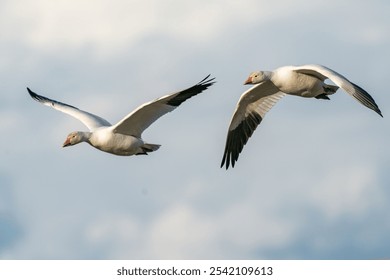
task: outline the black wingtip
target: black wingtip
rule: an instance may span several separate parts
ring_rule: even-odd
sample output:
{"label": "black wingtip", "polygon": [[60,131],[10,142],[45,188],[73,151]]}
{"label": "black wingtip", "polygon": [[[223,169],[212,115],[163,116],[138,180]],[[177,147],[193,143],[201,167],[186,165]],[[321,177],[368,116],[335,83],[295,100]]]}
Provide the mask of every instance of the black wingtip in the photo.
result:
{"label": "black wingtip", "polygon": [[[220,165],[220,168],[223,168],[225,164],[226,154],[224,154],[222,161]],[[228,168],[228,162],[226,165],[226,171]]]}
{"label": "black wingtip", "polygon": [[[371,109],[383,118],[383,115],[381,111],[378,106],[377,106],[375,102],[374,101],[374,106],[367,106],[367,105],[365,106]],[[363,105],[365,105],[364,103]]]}
{"label": "black wingtip", "polygon": [[[226,161],[226,165],[225,162],[222,162],[220,168],[223,168],[225,164],[225,170],[228,170],[230,166],[229,161]],[[234,168],[234,164],[233,161],[231,167]]]}
{"label": "black wingtip", "polygon": [[169,105],[177,107],[178,106],[188,99],[204,91],[209,88],[209,87],[215,83],[214,78],[209,79],[210,75],[210,74],[203,79],[199,82],[193,86],[182,91],[173,98],[169,100],[166,104]]}
{"label": "black wingtip", "polygon": [[31,97],[35,100],[39,102],[42,102],[46,100],[46,98],[37,94],[31,90],[27,87],[27,90]]}
{"label": "black wingtip", "polygon": [[377,105],[375,109],[372,109],[383,118],[383,115],[381,111]]}
{"label": "black wingtip", "polygon": [[215,77],[209,79],[209,78],[211,75],[212,74],[208,74],[205,78],[198,83],[197,86],[202,85],[208,87],[214,84],[215,82],[216,84]]}
{"label": "black wingtip", "polygon": [[235,162],[233,158],[231,157],[231,153],[228,152],[227,147],[225,147],[225,149],[223,157],[221,163],[220,168],[223,168],[225,164],[225,170],[228,170],[230,166],[230,162],[231,163],[231,167],[234,168]]}
{"label": "black wingtip", "polygon": [[383,118],[381,111],[373,98],[369,93],[359,86],[353,83],[351,83],[354,87],[353,97],[355,97],[361,104],[374,111],[378,114]]}
{"label": "black wingtip", "polygon": [[233,169],[235,164],[238,160],[240,154],[251,136],[263,119],[259,113],[253,111],[243,120],[241,122],[238,126],[231,130],[230,128],[227,136],[223,158],[221,164],[221,168],[225,163],[228,170],[230,164]]}
{"label": "black wingtip", "polygon": [[33,99],[38,100],[39,99],[39,95],[38,95],[34,92],[32,90],[31,91],[29,87],[27,87],[27,90],[30,95]]}
{"label": "black wingtip", "polygon": [[198,83],[199,84],[200,84],[206,80],[212,75],[210,74],[208,74],[205,78]]}

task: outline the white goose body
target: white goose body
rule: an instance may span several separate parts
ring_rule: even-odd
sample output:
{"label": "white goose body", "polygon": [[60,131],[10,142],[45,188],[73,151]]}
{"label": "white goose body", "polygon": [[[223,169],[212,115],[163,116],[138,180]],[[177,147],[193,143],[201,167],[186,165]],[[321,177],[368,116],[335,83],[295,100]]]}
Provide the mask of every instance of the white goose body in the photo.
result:
{"label": "white goose body", "polygon": [[[311,64],[313,65],[291,66],[286,66],[278,68],[273,71],[258,71],[251,73],[244,84],[251,84],[255,85],[242,94],[238,102],[229,126],[223,158],[221,163],[221,167],[225,165],[227,170],[230,165],[234,166],[244,146],[266,114],[280,99],[286,95],[292,95],[304,97],[330,100],[328,96],[335,93],[340,87],[359,102],[370,109],[382,116],[382,113],[372,97],[363,89],[338,73],[324,66]],[[335,85],[330,85],[323,82],[327,79],[331,80]]]}
{"label": "white goose body", "polygon": [[92,133],[85,133],[88,137],[86,141],[87,142],[94,147],[102,151],[118,155],[126,156],[138,154],[142,154],[148,151],[145,151],[144,142],[142,139],[132,136],[122,134],[114,133],[111,127],[103,127],[96,130]]}
{"label": "white goose body", "polygon": [[142,132],[146,129],[159,118],[165,114],[172,111],[188,99],[202,92],[214,83],[214,78],[209,79],[209,75],[197,84],[191,87],[173,94],[167,95],[142,105],[129,114],[116,124],[112,125],[107,121],[100,117],[79,109],[73,106],[44,97],[33,92],[28,87],[27,89],[31,97],[35,100],[45,105],[77,118],[87,126],[90,131],[78,131],[70,133],[64,142],[63,147],[74,145],[83,142],[87,142],[92,146],[102,151],[121,156],[127,156],[145,154],[156,151],[161,145],[147,143],[142,140]]}
{"label": "white goose body", "polygon": [[272,72],[266,72],[269,76],[270,81],[282,92],[287,93],[285,94],[295,95],[303,97],[315,97],[319,95],[324,93],[324,89],[327,85],[319,79],[315,77],[293,71],[293,66],[284,66],[286,67],[281,67]]}

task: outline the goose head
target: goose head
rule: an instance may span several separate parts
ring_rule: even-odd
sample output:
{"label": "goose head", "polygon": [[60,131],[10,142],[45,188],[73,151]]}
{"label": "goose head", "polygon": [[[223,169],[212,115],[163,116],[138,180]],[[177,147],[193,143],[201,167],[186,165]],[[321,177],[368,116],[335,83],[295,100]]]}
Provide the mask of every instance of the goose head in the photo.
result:
{"label": "goose head", "polygon": [[268,78],[263,71],[254,71],[256,72],[252,72],[244,83],[245,85],[248,84],[256,84],[260,83],[264,81]]}
{"label": "goose head", "polygon": [[67,137],[64,143],[63,142],[63,147],[72,146],[87,140],[86,139],[85,134],[82,132],[71,132]]}

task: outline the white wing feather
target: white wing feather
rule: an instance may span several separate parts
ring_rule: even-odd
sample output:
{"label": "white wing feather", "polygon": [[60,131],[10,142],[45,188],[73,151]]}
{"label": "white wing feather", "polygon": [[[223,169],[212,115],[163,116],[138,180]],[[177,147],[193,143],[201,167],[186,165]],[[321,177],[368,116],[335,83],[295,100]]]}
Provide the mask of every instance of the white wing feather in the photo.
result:
{"label": "white wing feather", "polygon": [[338,86],[344,90],[350,95],[363,105],[373,110],[381,116],[383,116],[378,106],[370,94],[363,89],[357,85],[351,82],[345,77],[333,70],[321,65],[317,65],[311,64],[313,65],[306,65],[293,67],[293,70],[299,73],[301,73],[315,76],[322,80],[329,79]]}
{"label": "white wing feather", "polygon": [[159,118],[165,114],[172,111],[178,107],[181,103],[205,90],[214,83],[214,78],[208,79],[210,75],[209,75],[197,84],[191,87],[176,93],[164,96],[153,101],[144,104],[140,106],[116,124],[113,127],[114,131],[118,133],[140,137],[143,131]]}
{"label": "white wing feather", "polygon": [[60,102],[48,98],[37,94],[32,91],[28,88],[27,89],[31,97],[42,104],[67,114],[81,121],[85,125],[87,126],[90,131],[92,131],[100,127],[105,126],[112,126],[109,122],[104,119],[100,117],[79,109],[73,106]]}
{"label": "white wing feather", "polygon": [[230,164],[234,167],[235,164],[244,146],[262,120],[270,109],[286,94],[282,92],[270,81],[267,81],[254,86],[242,94],[238,102],[229,127],[223,158],[221,163],[221,167],[226,163],[226,170]]}

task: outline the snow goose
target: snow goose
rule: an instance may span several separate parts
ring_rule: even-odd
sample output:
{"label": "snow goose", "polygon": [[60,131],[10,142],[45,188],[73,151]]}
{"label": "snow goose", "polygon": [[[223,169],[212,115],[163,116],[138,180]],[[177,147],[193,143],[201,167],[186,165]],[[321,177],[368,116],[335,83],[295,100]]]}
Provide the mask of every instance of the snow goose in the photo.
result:
{"label": "snow goose", "polygon": [[[305,97],[314,97],[318,99],[325,99],[330,100],[328,96],[335,93],[339,87],[340,87],[362,104],[371,109],[383,117],[381,112],[374,100],[366,91],[343,76],[328,68],[320,65],[305,65],[301,66],[286,66],[278,68],[273,71],[260,71],[252,72],[244,84],[256,84],[241,95],[229,126],[221,167],[225,165],[227,170],[230,164],[234,167],[235,163],[238,159],[240,153],[258,125],[260,124],[265,115],[275,104],[280,99],[287,94]],[[331,80],[335,85],[329,85],[323,82],[327,79]]]}
{"label": "snow goose", "polygon": [[143,131],[159,118],[165,114],[172,111],[188,99],[202,92],[214,83],[214,78],[209,79],[209,75],[197,84],[184,90],[168,95],[162,97],[148,103],[143,104],[125,117],[116,124],[112,125],[107,121],[100,117],[79,109],[73,106],[44,97],[35,93],[28,88],[27,89],[31,97],[35,100],[78,119],[89,128],[89,132],[83,132],[79,131],[70,133],[64,142],[63,147],[71,146],[82,142],[86,142],[99,150],[117,155],[128,156],[146,154],[157,150],[161,146],[156,144],[145,143],[141,137]]}

